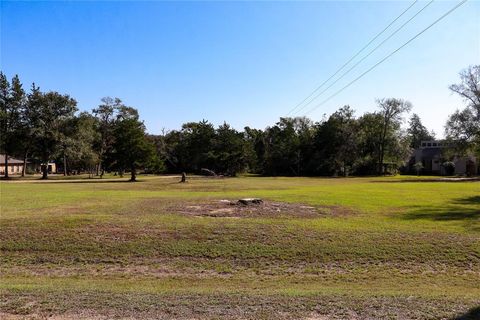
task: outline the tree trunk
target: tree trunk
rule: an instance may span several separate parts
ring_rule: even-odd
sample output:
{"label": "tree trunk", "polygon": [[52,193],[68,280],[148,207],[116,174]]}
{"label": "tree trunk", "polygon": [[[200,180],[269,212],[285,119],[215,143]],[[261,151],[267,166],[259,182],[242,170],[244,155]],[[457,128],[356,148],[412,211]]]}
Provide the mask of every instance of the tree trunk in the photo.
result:
{"label": "tree trunk", "polygon": [[67,164],[66,155],[64,151],[63,156],[63,164],[64,168],[63,172],[64,170],[63,175],[66,176],[67,176]]}
{"label": "tree trunk", "polygon": [[24,177],[26,172],[26,166],[27,156],[27,152],[24,153],[23,161],[23,165],[21,177]]}
{"label": "tree trunk", "polygon": [[386,114],[384,117],[384,126],[382,132],[380,149],[379,162],[379,174],[383,174],[384,173],[383,168],[384,170],[383,166],[385,149],[385,144],[386,136],[390,120],[389,117],[388,118]]}
{"label": "tree trunk", "polygon": [[47,164],[42,166],[42,178],[40,178],[44,180],[48,179],[48,161]]}
{"label": "tree trunk", "polygon": [[182,180],[179,182],[184,183],[186,182],[186,173],[184,172],[182,172],[181,179]]}
{"label": "tree trunk", "polygon": [[5,153],[5,158],[4,162],[5,164],[5,169],[4,178],[7,179],[9,178],[8,169],[8,155],[9,154]]}
{"label": "tree trunk", "polygon": [[131,169],[131,176],[130,180],[131,182],[135,182],[136,180],[136,170],[135,166],[132,166]]}

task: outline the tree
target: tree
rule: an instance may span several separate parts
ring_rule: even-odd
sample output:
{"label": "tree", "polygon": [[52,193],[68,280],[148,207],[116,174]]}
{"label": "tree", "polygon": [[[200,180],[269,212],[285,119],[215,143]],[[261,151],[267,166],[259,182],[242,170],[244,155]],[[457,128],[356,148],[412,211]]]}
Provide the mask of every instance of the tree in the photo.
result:
{"label": "tree", "polygon": [[6,76],[3,72],[0,72],[0,121],[1,131],[0,138],[1,150],[5,156],[5,170],[4,177],[8,179],[8,146],[10,128],[9,118],[10,108],[10,84]]}
{"label": "tree", "polygon": [[382,124],[382,129],[380,139],[379,151],[378,168],[378,174],[382,174],[384,171],[384,160],[388,137],[389,133],[393,132],[399,127],[402,120],[403,113],[411,111],[411,106],[410,102],[400,99],[390,98],[388,99],[380,99],[376,101],[380,109],[380,113],[383,119]]}
{"label": "tree", "polygon": [[35,135],[35,125],[37,122],[36,114],[42,99],[42,94],[39,88],[33,83],[30,91],[27,95],[26,101],[21,118],[21,126],[20,130],[18,134],[18,144],[19,154],[21,154],[23,161],[22,178],[25,174],[27,165],[27,160],[34,150],[35,144],[34,133]]}
{"label": "tree", "polygon": [[453,114],[449,118],[446,125],[446,137],[452,140],[455,140],[457,148],[456,153],[465,154],[473,152],[480,156],[480,65],[475,65],[467,68],[460,73],[460,84],[454,84],[450,86],[450,90],[460,95],[466,103],[466,107],[462,110],[458,110]]}
{"label": "tree", "polygon": [[91,175],[96,164],[98,164],[99,159],[98,154],[93,148],[94,142],[98,140],[97,121],[95,117],[86,112],[82,112],[78,116],[67,119],[61,131],[60,139],[62,150],[62,156],[64,175],[69,174],[73,168],[77,169],[79,171],[87,170]]}
{"label": "tree", "polygon": [[419,161],[415,163],[414,166],[415,170],[417,174],[417,176],[419,176],[421,171],[424,167],[421,161]]}
{"label": "tree", "polygon": [[[385,163],[398,167],[407,159],[410,154],[409,141],[408,136],[400,129],[401,121],[392,121],[385,131],[385,115],[381,112],[375,112],[373,113],[366,113],[358,119],[358,127],[357,132],[358,144],[354,167],[357,174],[375,174],[384,173]],[[383,150],[383,158],[381,155]]]}
{"label": "tree", "polygon": [[199,172],[203,168],[213,168],[214,164],[213,155],[211,152],[213,148],[213,142],[215,138],[215,130],[213,125],[205,120],[198,122],[191,122],[183,124],[178,138],[179,138],[176,148],[175,153],[177,157],[177,164],[178,170],[188,172]]}
{"label": "tree", "polygon": [[48,179],[48,169],[47,164],[60,150],[62,146],[61,141],[63,127],[67,124],[69,119],[73,117],[76,110],[76,101],[68,95],[63,95],[57,92],[48,92],[40,96],[35,110],[32,109],[34,122],[33,126],[34,130],[33,139],[35,140],[36,152],[42,162],[42,179]]}
{"label": "tree", "polygon": [[299,147],[300,143],[298,132],[295,130],[301,128],[295,125],[296,120],[293,118],[282,118],[272,127],[267,128],[265,131],[265,139],[264,174],[271,175],[299,175],[302,168],[302,155]]}
{"label": "tree", "polygon": [[354,110],[349,106],[345,106],[340,109],[331,115],[328,119],[317,126],[316,137],[316,148],[320,155],[321,172],[336,175],[340,172],[347,176],[349,171],[354,165],[357,154],[358,138],[358,124],[354,116]]}
{"label": "tree", "polygon": [[129,113],[121,113],[117,117],[114,129],[115,141],[113,145],[114,157],[117,168],[121,170],[129,169],[131,174],[130,182],[136,182],[137,171],[138,167],[150,163],[155,155],[154,147],[146,138],[144,122],[139,121],[137,112],[130,112],[135,109],[130,109]]}
{"label": "tree", "polygon": [[18,137],[21,127],[22,114],[25,103],[25,93],[23,89],[18,75],[14,75],[10,84],[4,74],[0,71],[0,126],[1,124],[0,141],[1,149],[5,156],[5,178],[8,178],[8,157],[18,150],[16,140]]}
{"label": "tree", "polygon": [[427,140],[431,140],[435,139],[434,134],[429,132],[427,128],[423,125],[419,116],[414,113],[410,118],[409,123],[409,127],[407,130],[408,135],[410,139],[410,146],[412,149],[416,149],[420,147],[422,141]]}
{"label": "tree", "polygon": [[149,136],[150,141],[154,144],[157,150],[157,154],[159,158],[164,160],[165,171],[166,170],[170,172],[181,172],[180,163],[181,163],[180,156],[177,152],[181,149],[180,145],[182,142],[182,132],[175,130],[167,132],[163,132],[163,134],[159,136]]}
{"label": "tree", "polygon": [[357,135],[358,139],[358,155],[355,162],[356,172],[359,174],[373,174],[378,173],[378,163],[381,141],[383,117],[380,113],[376,112],[372,113],[364,113],[358,120],[358,131]]}
{"label": "tree", "polygon": [[265,145],[265,133],[261,130],[257,129],[253,129],[247,126],[244,129],[243,137],[245,145],[245,154],[247,162],[248,170],[253,173],[262,173],[264,165]]}
{"label": "tree", "polygon": [[460,76],[461,84],[454,84],[450,86],[450,90],[460,95],[467,103],[467,108],[472,108],[474,112],[478,115],[480,114],[480,65],[473,65],[460,72]]}
{"label": "tree", "polygon": [[245,143],[243,139],[243,134],[230,127],[226,122],[215,131],[215,137],[212,143],[212,156],[214,163],[214,168],[215,172],[225,174],[230,176],[234,176],[245,169],[247,163],[246,154]]}
{"label": "tree", "polygon": [[98,121],[98,128],[99,134],[95,148],[97,149],[99,159],[97,169],[97,175],[103,176],[105,165],[109,157],[109,153],[111,153],[114,141],[113,131],[116,113],[123,105],[122,101],[118,98],[105,97],[101,99],[102,104],[91,111]]}
{"label": "tree", "polygon": [[154,145],[155,155],[155,161],[149,164],[148,167],[149,172],[157,174],[160,173],[165,172],[166,168],[165,164],[166,160],[167,153],[167,145],[165,137],[165,130],[162,135],[154,135],[148,134],[146,137],[150,144]]}

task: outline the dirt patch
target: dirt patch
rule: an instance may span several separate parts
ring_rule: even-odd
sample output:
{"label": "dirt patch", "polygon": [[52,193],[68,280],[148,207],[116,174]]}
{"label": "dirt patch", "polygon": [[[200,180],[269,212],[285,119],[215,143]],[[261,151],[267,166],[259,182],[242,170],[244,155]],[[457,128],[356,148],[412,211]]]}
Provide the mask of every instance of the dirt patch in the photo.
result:
{"label": "dirt patch", "polygon": [[134,203],[125,213],[161,214],[163,213],[178,214],[190,216],[227,218],[270,217],[280,217],[284,218],[288,217],[301,218],[335,217],[349,216],[358,213],[351,209],[340,206],[315,206],[299,203],[292,203],[266,200],[264,199],[259,203],[242,204],[236,199],[217,199],[169,202],[162,199],[154,198],[156,199],[146,199]]}
{"label": "dirt patch", "polygon": [[261,203],[254,203],[246,205],[240,203],[235,200],[209,200],[211,201],[199,202],[192,204],[182,204],[176,203],[164,209],[169,212],[192,216],[225,217],[235,218],[246,217],[275,217],[279,216],[302,217],[317,217],[331,213],[332,208],[318,208],[311,206],[300,204],[263,200]]}

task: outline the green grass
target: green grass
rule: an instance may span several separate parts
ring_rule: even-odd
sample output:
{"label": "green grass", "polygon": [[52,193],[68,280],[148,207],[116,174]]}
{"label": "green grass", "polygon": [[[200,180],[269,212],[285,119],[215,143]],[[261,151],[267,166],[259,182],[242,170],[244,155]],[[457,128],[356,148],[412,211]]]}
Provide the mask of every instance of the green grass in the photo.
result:
{"label": "green grass", "polygon": [[[190,178],[187,184],[177,184],[178,178],[149,176],[134,184],[116,180],[89,179],[45,182],[1,182],[1,290],[4,302],[0,309],[10,314],[77,314],[86,307],[92,312],[91,316],[127,316],[140,313],[141,317],[254,318],[293,318],[325,315],[335,318],[353,318],[432,319],[452,317],[480,304],[480,182],[449,182],[413,177],[358,178],[281,178],[247,177],[227,179]],[[184,207],[240,197],[258,197],[273,201],[296,203],[317,207],[320,213],[315,216],[301,216],[289,211],[277,216],[248,215],[230,218],[192,215]],[[128,301],[137,308],[132,312],[119,305]],[[65,301],[73,294],[79,303]],[[277,310],[268,306],[282,304]]]}

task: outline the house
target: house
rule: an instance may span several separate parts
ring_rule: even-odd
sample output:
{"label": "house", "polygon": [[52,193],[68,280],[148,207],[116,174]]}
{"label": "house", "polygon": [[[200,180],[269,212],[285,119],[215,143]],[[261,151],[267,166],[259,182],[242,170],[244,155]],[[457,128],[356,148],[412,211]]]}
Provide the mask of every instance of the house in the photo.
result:
{"label": "house", "polygon": [[[14,174],[21,174],[23,169],[23,160],[19,160],[14,158],[8,157],[8,166],[7,170],[9,175]],[[5,156],[4,154],[0,154],[0,174],[3,175],[5,174],[5,169],[6,171],[5,164]]]}
{"label": "house", "polygon": [[446,151],[453,147],[452,142],[449,142],[441,140],[432,140],[428,141],[422,141],[420,147],[415,150],[409,163],[410,172],[414,171],[413,166],[417,163],[422,163],[423,168],[421,173],[428,174],[433,174],[446,175],[450,174],[459,175],[474,175],[478,174],[478,162],[476,158],[472,156],[454,156],[450,158],[454,165],[453,172],[448,172],[448,169],[443,164],[450,159],[446,155]]}
{"label": "house", "polygon": [[[8,174],[11,175],[21,174],[23,169],[23,160],[16,159],[8,156]],[[40,173],[42,168],[43,164],[40,164],[29,161],[27,161],[27,172],[34,173]],[[5,175],[5,155],[0,153],[0,175]],[[47,163],[48,172],[49,174],[57,172],[56,163],[52,162]]]}

